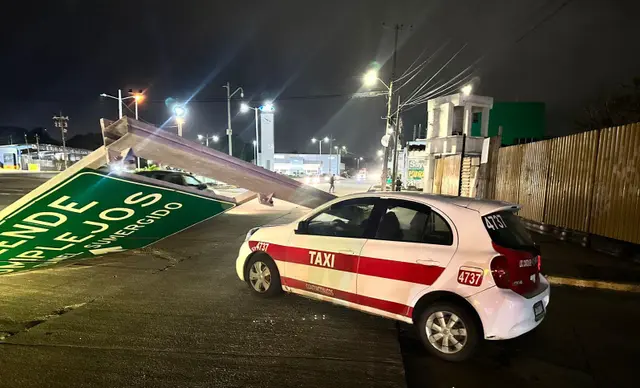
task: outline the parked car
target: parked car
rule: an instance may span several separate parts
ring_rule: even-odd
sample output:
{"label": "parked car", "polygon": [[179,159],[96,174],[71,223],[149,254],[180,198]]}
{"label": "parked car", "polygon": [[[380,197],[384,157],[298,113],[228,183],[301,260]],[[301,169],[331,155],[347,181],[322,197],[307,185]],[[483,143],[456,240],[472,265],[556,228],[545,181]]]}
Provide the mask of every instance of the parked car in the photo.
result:
{"label": "parked car", "polygon": [[545,317],[550,295],[550,285],[540,272],[540,253],[515,213],[520,207],[502,202],[401,192],[357,194],[339,198],[311,211],[291,224],[251,229],[240,249],[236,264],[237,276],[248,284],[253,293],[263,296],[271,296],[283,291],[337,304],[380,316],[414,324],[425,347],[436,356],[451,361],[461,361],[471,356],[482,339],[499,340],[517,337],[537,327]]}
{"label": "parked car", "polygon": [[193,187],[202,190],[208,189],[208,186],[194,177],[190,174],[183,172],[178,171],[162,170],[152,170],[150,171],[139,171],[135,173],[135,174],[172,183],[177,185]]}

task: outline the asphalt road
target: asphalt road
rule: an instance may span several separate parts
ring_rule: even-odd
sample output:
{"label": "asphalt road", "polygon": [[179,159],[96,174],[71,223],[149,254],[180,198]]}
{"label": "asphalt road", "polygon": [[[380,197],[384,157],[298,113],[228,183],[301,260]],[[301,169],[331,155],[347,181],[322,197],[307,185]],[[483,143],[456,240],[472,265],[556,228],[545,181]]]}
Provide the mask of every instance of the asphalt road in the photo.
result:
{"label": "asphalt road", "polygon": [[[292,387],[488,387],[636,387],[635,369],[638,352],[640,318],[639,295],[554,286],[546,319],[536,331],[510,341],[486,342],[473,360],[462,364],[445,363],[428,355],[416,339],[411,327],[328,304],[286,295],[273,299],[256,298],[236,277],[234,267],[235,256],[246,231],[252,226],[295,219],[303,210],[277,200],[274,209],[249,203],[140,252],[111,255],[56,268],[0,277],[0,387],[224,387],[231,386]],[[338,182],[337,193],[366,190],[366,186],[352,182]],[[6,187],[0,178],[0,193]],[[16,182],[23,187],[29,182]]]}
{"label": "asphalt road", "polygon": [[8,173],[0,173],[0,210],[18,199],[46,181],[56,174],[44,173]]}

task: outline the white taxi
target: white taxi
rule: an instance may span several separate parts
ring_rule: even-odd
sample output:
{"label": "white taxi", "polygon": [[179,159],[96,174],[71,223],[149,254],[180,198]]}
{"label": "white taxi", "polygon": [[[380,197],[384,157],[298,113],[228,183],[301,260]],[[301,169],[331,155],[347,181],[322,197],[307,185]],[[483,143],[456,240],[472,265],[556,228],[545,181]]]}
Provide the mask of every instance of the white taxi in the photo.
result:
{"label": "white taxi", "polygon": [[516,214],[518,206],[502,202],[404,192],[400,193],[366,193],[341,197],[313,210],[295,222],[286,225],[255,228],[249,231],[239,253],[236,263],[237,274],[257,294],[268,296],[284,291],[326,301],[415,325],[424,344],[431,353],[450,361],[459,361],[469,358],[482,339],[495,340],[514,338],[535,328],[544,318],[549,301],[550,285],[540,273],[540,254]]}

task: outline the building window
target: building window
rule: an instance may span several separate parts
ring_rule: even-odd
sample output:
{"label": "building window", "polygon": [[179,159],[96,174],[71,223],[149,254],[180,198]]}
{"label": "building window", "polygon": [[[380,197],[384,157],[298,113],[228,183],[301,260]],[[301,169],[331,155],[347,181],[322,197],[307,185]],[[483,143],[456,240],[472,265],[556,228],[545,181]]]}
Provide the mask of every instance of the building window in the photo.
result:
{"label": "building window", "polygon": [[475,124],[480,122],[480,112],[474,112],[476,113],[472,113],[472,123],[474,123]]}

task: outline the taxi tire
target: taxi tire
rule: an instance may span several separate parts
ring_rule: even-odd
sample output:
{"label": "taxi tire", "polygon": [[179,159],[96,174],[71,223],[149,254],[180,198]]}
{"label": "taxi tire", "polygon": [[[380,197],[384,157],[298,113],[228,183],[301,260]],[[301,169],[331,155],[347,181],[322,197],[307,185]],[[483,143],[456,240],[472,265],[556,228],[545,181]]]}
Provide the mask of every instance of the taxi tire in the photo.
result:
{"label": "taxi tire", "polygon": [[[445,301],[439,301],[428,306],[420,313],[417,327],[421,341],[426,349],[433,355],[446,361],[455,362],[459,362],[464,361],[472,357],[481,341],[479,328],[473,315],[464,307],[456,303]],[[456,353],[448,354],[440,351],[431,344],[427,336],[426,329],[427,320],[430,315],[439,311],[446,311],[456,314],[463,322],[467,331],[467,341],[463,348]]]}
{"label": "taxi tire", "polygon": [[[245,278],[247,283],[253,294],[263,297],[271,297],[279,294],[283,292],[279,273],[276,263],[266,254],[259,253],[253,255],[248,261],[245,272]],[[254,289],[249,280],[249,272],[252,266],[259,261],[263,262],[268,268],[271,274],[271,282],[269,288],[264,292],[259,292]]]}

